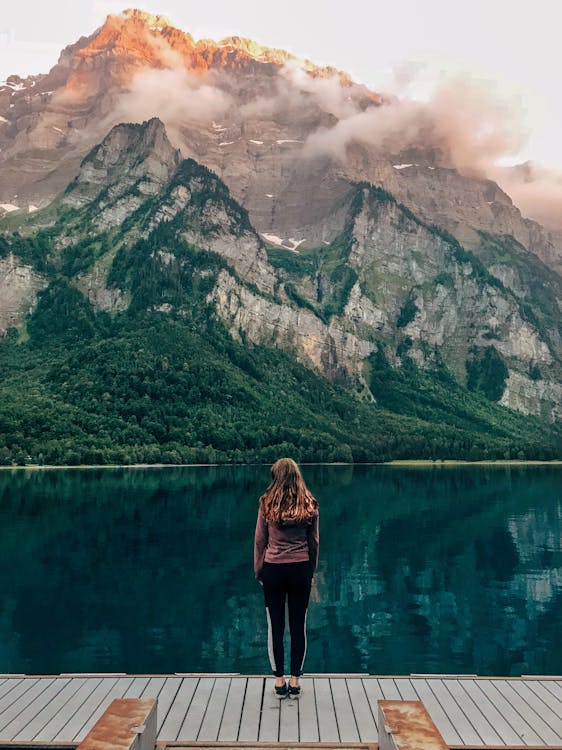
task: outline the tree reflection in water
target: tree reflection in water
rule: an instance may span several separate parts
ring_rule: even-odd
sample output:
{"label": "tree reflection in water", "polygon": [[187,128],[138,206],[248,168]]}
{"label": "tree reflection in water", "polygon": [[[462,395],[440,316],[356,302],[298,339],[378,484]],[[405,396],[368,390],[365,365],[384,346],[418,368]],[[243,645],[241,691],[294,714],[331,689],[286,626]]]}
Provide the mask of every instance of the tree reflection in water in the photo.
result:
{"label": "tree reflection in water", "polygon": [[[181,672],[186,671],[269,673],[262,590],[253,579],[252,550],[257,499],[269,481],[268,466],[111,470],[22,471],[0,472],[0,672],[55,673],[69,671]],[[319,569],[314,582],[308,620],[307,671],[394,674],[437,672],[492,674],[562,673],[562,468],[554,466],[490,467],[303,466],[303,474],[321,505],[321,549]]]}

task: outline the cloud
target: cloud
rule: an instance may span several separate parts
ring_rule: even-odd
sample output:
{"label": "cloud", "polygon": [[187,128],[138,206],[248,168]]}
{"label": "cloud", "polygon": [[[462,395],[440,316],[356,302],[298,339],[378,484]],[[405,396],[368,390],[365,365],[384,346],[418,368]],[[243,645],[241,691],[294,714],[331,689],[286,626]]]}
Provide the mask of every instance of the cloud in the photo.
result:
{"label": "cloud", "polygon": [[135,76],[130,86],[129,91],[121,95],[111,115],[112,122],[141,122],[152,117],[159,117],[169,129],[171,138],[182,125],[195,124],[206,124],[223,114],[232,104],[231,96],[213,84],[210,78],[194,75],[182,67],[161,69],[144,69]]}
{"label": "cloud", "polygon": [[[347,116],[339,117],[335,124],[318,128],[307,138],[302,152],[305,157],[329,156],[345,162],[348,146],[356,141],[378,150],[383,154],[397,156],[401,151],[412,148],[436,151],[441,155],[443,165],[457,169],[461,174],[492,179],[510,196],[523,215],[533,218],[549,228],[562,230],[562,174],[533,165],[509,169],[499,167],[497,163],[509,157],[512,161],[526,144],[529,134],[524,124],[525,112],[519,100],[499,97],[490,83],[466,77],[443,79],[426,101],[397,96],[395,90],[383,96],[383,104],[353,111]],[[396,75],[397,89],[403,92],[415,87],[416,67],[404,66]],[[310,85],[320,96],[321,89],[314,80]],[[331,88],[330,96],[338,100]]]}
{"label": "cloud", "polygon": [[556,230],[562,230],[562,173],[546,169],[530,163],[511,168],[497,169],[489,175],[508,193],[524,215],[531,217],[548,228]]}
{"label": "cloud", "polygon": [[429,100],[424,102],[406,98],[398,99],[394,94],[386,95],[382,105],[374,106],[341,119],[332,128],[321,128],[308,137],[304,152],[310,155],[329,154],[344,159],[347,146],[355,140],[390,153],[397,153],[404,149],[415,147],[441,150],[445,160],[465,174],[485,174],[498,158],[518,152],[526,139],[521,126],[522,118],[516,102],[497,99],[485,84],[469,79],[456,78],[442,83]]}

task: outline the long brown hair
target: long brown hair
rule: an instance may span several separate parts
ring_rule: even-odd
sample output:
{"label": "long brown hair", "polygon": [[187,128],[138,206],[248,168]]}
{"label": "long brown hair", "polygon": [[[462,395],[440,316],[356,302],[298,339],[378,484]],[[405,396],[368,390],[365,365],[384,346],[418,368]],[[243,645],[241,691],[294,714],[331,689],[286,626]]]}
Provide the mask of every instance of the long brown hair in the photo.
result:
{"label": "long brown hair", "polygon": [[313,516],[318,503],[307,488],[299,468],[295,461],[289,458],[281,458],[271,466],[271,482],[266,491],[259,499],[259,503],[266,520],[278,523],[288,520],[299,522],[305,522]]}

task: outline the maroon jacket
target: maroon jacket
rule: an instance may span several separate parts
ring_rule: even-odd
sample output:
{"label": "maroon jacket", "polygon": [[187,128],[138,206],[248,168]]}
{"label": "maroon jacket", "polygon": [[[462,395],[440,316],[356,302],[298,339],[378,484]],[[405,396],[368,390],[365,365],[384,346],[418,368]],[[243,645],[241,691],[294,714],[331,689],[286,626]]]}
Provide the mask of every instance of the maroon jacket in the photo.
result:
{"label": "maroon jacket", "polygon": [[319,544],[319,515],[318,508],[315,509],[311,520],[299,523],[287,521],[280,524],[266,521],[260,506],[258,512],[254,543],[254,570],[256,579],[260,579],[264,561],[271,563],[297,562],[309,560],[311,564],[311,572],[314,573],[317,567]]}

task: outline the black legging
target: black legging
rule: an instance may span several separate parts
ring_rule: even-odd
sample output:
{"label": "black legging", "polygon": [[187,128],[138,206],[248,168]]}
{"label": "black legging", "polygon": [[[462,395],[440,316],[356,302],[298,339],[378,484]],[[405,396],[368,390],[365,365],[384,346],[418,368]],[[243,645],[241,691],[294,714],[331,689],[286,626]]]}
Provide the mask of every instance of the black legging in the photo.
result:
{"label": "black legging", "polygon": [[285,601],[288,596],[289,625],[291,641],[290,675],[301,676],[306,652],[306,616],[311,587],[312,575],[309,561],[285,563],[270,563],[264,562],[262,572],[265,605],[268,618],[268,652],[274,676],[284,676],[284,648],[283,639],[285,624]]}

